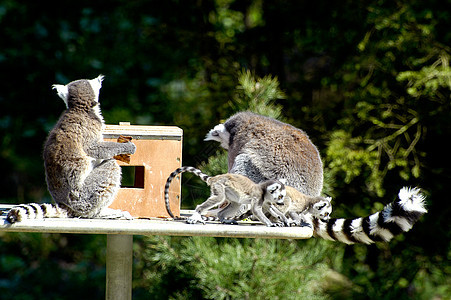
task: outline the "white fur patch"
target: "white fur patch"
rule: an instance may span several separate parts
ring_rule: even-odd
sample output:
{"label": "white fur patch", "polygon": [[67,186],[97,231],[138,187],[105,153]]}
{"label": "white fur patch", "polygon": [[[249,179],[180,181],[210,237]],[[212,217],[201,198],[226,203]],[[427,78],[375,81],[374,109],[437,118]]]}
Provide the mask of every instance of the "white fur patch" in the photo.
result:
{"label": "white fur patch", "polygon": [[102,82],[104,78],[104,75],[99,75],[98,77],[88,81],[92,88],[94,92],[96,101],[98,102],[99,97],[100,89],[102,85]]}
{"label": "white fur patch", "polygon": [[103,128],[104,126],[104,119],[101,113],[100,105],[98,104],[96,105],[92,108],[97,117],[101,120],[102,125],[102,129],[105,129]]}
{"label": "white fur patch", "polygon": [[403,209],[407,211],[413,211],[425,213],[427,212],[424,201],[425,197],[421,192],[419,188],[415,188],[403,187],[399,192],[398,196],[400,200],[399,202]]}
{"label": "white fur patch", "polygon": [[222,147],[227,150],[229,146],[229,143],[230,133],[228,132],[223,124],[218,124],[211,130],[207,134],[204,140],[205,141],[211,141],[209,140],[220,142],[221,146]]}
{"label": "white fur patch", "polygon": [[54,89],[57,91],[57,95],[63,100],[66,106],[67,109],[68,107],[68,93],[69,95],[68,86],[66,85],[54,84],[53,86],[52,84],[52,89]]}

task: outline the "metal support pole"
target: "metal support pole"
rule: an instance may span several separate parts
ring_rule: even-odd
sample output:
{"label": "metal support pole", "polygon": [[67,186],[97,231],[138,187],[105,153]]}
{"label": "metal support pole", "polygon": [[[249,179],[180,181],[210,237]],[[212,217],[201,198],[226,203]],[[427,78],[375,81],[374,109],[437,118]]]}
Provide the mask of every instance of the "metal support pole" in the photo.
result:
{"label": "metal support pole", "polygon": [[121,235],[107,234],[107,241],[106,266],[106,300],[123,300],[132,298],[132,275],[133,249],[133,235]]}

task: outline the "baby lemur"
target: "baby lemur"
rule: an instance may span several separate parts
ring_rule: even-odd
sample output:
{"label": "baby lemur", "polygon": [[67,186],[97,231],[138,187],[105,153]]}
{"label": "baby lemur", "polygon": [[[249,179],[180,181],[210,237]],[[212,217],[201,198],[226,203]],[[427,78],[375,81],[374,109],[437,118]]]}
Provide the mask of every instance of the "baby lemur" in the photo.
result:
{"label": "baby lemur", "polygon": [[[312,217],[313,217],[323,220],[328,220],[332,211],[331,199],[330,197],[310,196],[304,194],[292,187],[285,185],[286,193],[283,202],[277,202],[276,206],[266,203],[262,206],[266,216],[273,222],[281,222],[287,226],[308,226],[312,227]],[[218,209],[214,210],[210,210],[205,214],[204,220],[216,220]],[[244,214],[236,216],[234,220],[242,220],[246,218],[254,219],[250,211],[246,211]],[[272,209],[281,212],[277,213],[277,217],[270,213]],[[280,213],[284,216],[285,217],[281,217]]]}
{"label": "baby lemur", "polygon": [[[271,222],[265,215],[262,208],[277,203],[282,204],[286,193],[284,184],[276,180],[268,180],[258,184],[255,183],[243,175],[235,174],[222,174],[211,177],[203,173],[198,169],[191,167],[181,167],[171,173],[167,180],[165,187],[165,201],[167,210],[170,216],[175,218],[169,206],[169,187],[171,182],[179,173],[186,172],[193,173],[210,186],[211,192],[210,197],[203,203],[197,206],[194,213],[186,221],[191,224],[198,223],[206,224],[201,215],[209,209],[227,201],[228,205],[222,209],[216,214],[222,223],[237,223],[233,219],[241,205],[246,204],[250,204],[250,210],[256,218],[267,226],[278,226],[281,224]],[[282,218],[284,216],[278,210],[270,211],[273,216]]]}
{"label": "baby lemur", "polygon": [[285,186],[286,190],[286,195],[283,204],[277,206],[277,209],[287,217],[290,218],[287,225],[294,225],[298,226],[307,224],[311,225],[311,216],[322,220],[327,221],[330,217],[332,210],[331,199],[330,197],[312,196],[305,195],[294,188],[289,186]]}
{"label": "baby lemur", "polygon": [[50,132],[44,146],[43,154],[47,186],[50,193],[56,204],[36,204],[20,205],[13,208],[8,213],[7,220],[12,223],[28,218],[63,217],[104,218],[113,218],[122,217],[130,219],[132,218],[128,212],[108,208],[120,188],[121,176],[121,169],[113,157],[120,154],[133,154],[137,148],[132,142],[120,143],[103,141],[102,132],[104,121],[100,111],[99,96],[103,76],[101,75],[91,80],[77,80],[65,85],[53,85],[59,97],[65,102],[67,109],[63,112],[55,126]]}

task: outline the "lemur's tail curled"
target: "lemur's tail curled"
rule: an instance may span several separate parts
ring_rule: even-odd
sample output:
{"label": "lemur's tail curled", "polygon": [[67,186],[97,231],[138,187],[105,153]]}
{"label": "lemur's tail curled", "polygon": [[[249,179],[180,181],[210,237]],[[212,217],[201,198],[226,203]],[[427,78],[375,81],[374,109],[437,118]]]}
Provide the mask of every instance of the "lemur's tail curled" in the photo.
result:
{"label": "lemur's tail curled", "polygon": [[397,235],[410,230],[423,214],[427,213],[425,206],[425,197],[418,188],[413,188],[403,187],[398,194],[399,200],[393,202],[385,206],[383,210],[363,218],[349,219],[332,219],[324,221],[314,218],[313,222],[315,235],[322,238],[329,240],[342,242],[347,244],[360,243],[369,244],[380,241],[387,242]]}
{"label": "lemur's tail curled", "polygon": [[167,179],[165,186],[164,192],[164,196],[166,208],[168,213],[172,218],[176,218],[172,212],[170,208],[169,197],[169,188],[172,181],[178,174],[185,172],[189,172],[194,174],[199,177],[200,177],[200,179],[208,184],[208,181],[210,177],[202,172],[202,171],[198,169],[193,167],[185,166],[186,167],[181,167],[172,172]]}
{"label": "lemur's tail curled", "polygon": [[11,224],[22,221],[28,219],[58,218],[64,218],[68,217],[68,212],[66,208],[55,204],[43,204],[32,203],[28,204],[24,204],[16,206],[10,209],[7,215],[6,220]]}

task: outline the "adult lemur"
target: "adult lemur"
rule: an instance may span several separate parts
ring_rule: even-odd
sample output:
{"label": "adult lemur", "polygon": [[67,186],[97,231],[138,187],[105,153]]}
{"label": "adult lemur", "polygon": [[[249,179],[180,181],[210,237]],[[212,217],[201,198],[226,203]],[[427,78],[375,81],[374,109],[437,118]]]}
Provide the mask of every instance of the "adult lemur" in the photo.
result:
{"label": "adult lemur", "polygon": [[98,101],[103,75],[91,80],[77,80],[65,85],[53,85],[58,95],[65,103],[67,108],[63,113],[55,126],[50,132],[44,146],[43,154],[47,186],[50,193],[56,204],[34,204],[20,205],[13,208],[8,213],[7,220],[12,223],[28,218],[63,217],[106,218],[114,218],[118,217],[131,218],[128,212],[107,208],[112,202],[120,186],[121,176],[121,169],[113,157],[120,154],[134,154],[136,147],[132,142],[120,143],[103,141],[102,134],[104,122]]}
{"label": "adult lemur", "polygon": [[207,135],[205,140],[212,140],[220,142],[222,147],[228,150],[228,163],[229,173],[244,175],[256,182],[260,182],[271,178],[286,179],[287,184],[310,196],[320,196],[323,185],[323,165],[318,150],[303,131],[292,126],[273,119],[249,112],[241,112],[232,116],[223,124],[216,125]]}
{"label": "adult lemur", "polygon": [[[263,207],[270,207],[274,204],[283,204],[284,197],[286,193],[284,184],[276,180],[267,180],[258,184],[255,183],[245,176],[237,174],[222,174],[211,177],[201,172],[200,170],[193,167],[181,167],[171,173],[167,180],[165,187],[165,201],[167,210],[170,216],[174,218],[174,216],[170,209],[168,192],[171,182],[179,173],[186,172],[193,173],[210,186],[211,192],[210,197],[203,203],[197,206],[193,215],[188,218],[187,222],[192,224],[197,223],[201,223],[205,224],[202,214],[207,210],[220,204],[227,200],[228,205],[222,209],[216,214],[222,223],[237,223],[233,219],[241,205],[246,204],[250,205],[252,213],[256,218],[267,226],[276,226],[283,225],[278,222],[276,223],[271,222],[265,215],[263,211]],[[276,210],[269,209],[269,212],[275,217],[283,218],[283,214]]]}
{"label": "adult lemur", "polygon": [[[239,112],[228,119],[225,123],[215,126],[207,135],[205,140],[212,140],[220,142],[221,146],[228,150],[228,164],[230,173],[241,174],[250,178],[257,183],[269,178],[286,179],[288,185],[309,196],[319,196],[322,190],[323,180],[322,162],[317,149],[303,131],[292,126],[273,119],[249,112]],[[399,200],[388,205],[382,211],[367,217],[350,220],[340,219],[320,220],[316,218],[312,218],[315,235],[325,238],[336,240],[347,243],[369,243],[380,240],[389,241],[394,235],[410,230],[413,225],[423,214],[427,212],[424,206],[424,198],[419,189],[402,188],[399,194]]]}

